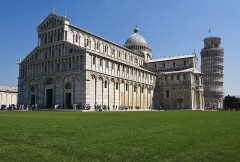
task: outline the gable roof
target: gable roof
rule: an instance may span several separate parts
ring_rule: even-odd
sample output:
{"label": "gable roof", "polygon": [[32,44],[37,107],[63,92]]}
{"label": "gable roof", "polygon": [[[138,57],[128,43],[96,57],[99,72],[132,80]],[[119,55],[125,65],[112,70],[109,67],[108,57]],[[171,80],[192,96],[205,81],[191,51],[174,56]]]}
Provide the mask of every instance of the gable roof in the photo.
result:
{"label": "gable roof", "polygon": [[42,25],[47,21],[49,20],[47,19],[53,18],[51,17],[56,18],[62,20],[70,21],[69,20],[69,19],[64,16],[56,15],[55,13],[51,13],[42,21],[41,22],[38,26],[37,29],[39,30]]}

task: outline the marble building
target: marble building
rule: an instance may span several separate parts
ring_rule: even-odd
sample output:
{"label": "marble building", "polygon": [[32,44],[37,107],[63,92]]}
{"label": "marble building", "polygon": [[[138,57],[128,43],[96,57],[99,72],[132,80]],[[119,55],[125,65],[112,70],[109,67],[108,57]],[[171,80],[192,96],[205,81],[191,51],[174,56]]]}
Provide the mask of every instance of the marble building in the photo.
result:
{"label": "marble building", "polygon": [[[36,104],[40,107],[46,108],[50,108],[57,104],[62,108],[70,108],[74,103],[81,106],[88,105],[92,111],[98,106],[109,110],[125,108],[136,109],[143,109],[158,108],[161,106],[167,109],[202,109],[203,101],[201,79],[201,74],[197,69],[197,58],[195,54],[189,56],[170,58],[167,60],[152,60],[151,47],[139,32],[139,28],[135,27],[134,32],[126,41],[124,45],[119,45],[97,35],[72,25],[67,17],[56,15],[53,9],[50,14],[40,24],[37,29],[38,35],[38,46],[33,49],[24,59],[19,65],[18,92],[18,104]],[[170,77],[175,76],[174,85],[169,77],[169,84],[165,80],[161,80],[163,76]],[[179,66],[186,60],[186,65]],[[175,68],[172,67],[173,62],[175,62]],[[181,80],[177,79],[179,73]],[[160,67],[165,63],[165,68]],[[184,86],[180,84],[184,82]],[[178,96],[175,92],[179,92]]]}
{"label": "marble building", "polygon": [[156,83],[153,101],[154,106],[159,108],[166,109],[194,109],[192,110],[204,109],[204,98],[202,76],[201,72],[198,69],[198,59],[195,53],[192,54],[172,57],[162,58],[160,59],[150,60],[146,63],[147,67],[151,69],[151,71],[155,72],[157,77],[156,78]]}
{"label": "marble building", "polygon": [[15,105],[17,104],[17,100],[18,92],[17,87],[1,86],[0,87],[0,108],[3,105],[7,106],[8,108],[8,106],[13,104]]}
{"label": "marble building", "polygon": [[217,37],[209,37],[204,39],[204,47],[201,51],[201,70],[203,74],[204,80],[205,103],[205,108],[222,108],[223,106],[222,100],[224,96],[223,85],[223,78],[224,74],[223,71],[224,65],[223,67],[224,59],[224,49],[220,46],[221,42],[221,38]]}

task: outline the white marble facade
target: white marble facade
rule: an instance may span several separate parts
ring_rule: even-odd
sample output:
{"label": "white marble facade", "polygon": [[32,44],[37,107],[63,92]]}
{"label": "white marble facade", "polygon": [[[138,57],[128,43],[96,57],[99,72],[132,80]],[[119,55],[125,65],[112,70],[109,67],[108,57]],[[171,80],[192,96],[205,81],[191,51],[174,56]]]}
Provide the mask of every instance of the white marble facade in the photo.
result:
{"label": "white marble facade", "polygon": [[[69,108],[76,103],[79,106],[89,106],[93,111],[97,105],[109,110],[126,108],[135,109],[139,109],[159,108],[157,101],[161,101],[161,95],[156,96],[156,91],[161,91],[161,86],[155,79],[161,77],[162,73],[157,72],[151,67],[156,63],[152,61],[151,48],[147,42],[139,33],[139,29],[136,27],[133,34],[127,40],[123,46],[119,45],[99,36],[77,27],[70,24],[69,19],[64,16],[57,15],[52,11],[48,16],[38,27],[38,45],[19,65],[18,104],[36,104],[40,107],[46,108],[50,108],[57,104],[62,108]],[[190,103],[181,108],[192,109],[199,109],[202,107]],[[201,73],[189,72],[189,77],[200,76]],[[197,102],[198,98],[195,100],[194,95],[191,95],[192,102]]]}
{"label": "white marble facade", "polygon": [[156,85],[155,89],[153,102],[154,106],[163,109],[185,109],[200,110],[204,109],[204,97],[203,88],[202,75],[198,69],[198,59],[195,53],[187,55],[179,56],[151,60],[147,62],[147,66],[153,71],[157,74]]}
{"label": "white marble facade", "polygon": [[205,103],[205,105],[206,109],[212,109],[223,108],[223,104],[224,92],[223,87],[224,79],[223,81],[224,75],[224,49],[220,46],[221,44],[221,38],[217,37],[209,37],[204,39],[204,47],[201,51],[201,69],[203,74],[204,80]]}
{"label": "white marble facade", "polygon": [[10,106],[12,105],[16,105],[17,103],[17,97],[18,95],[17,90],[18,92],[17,87],[1,86],[0,87],[0,107],[4,106],[9,107],[10,104]]}

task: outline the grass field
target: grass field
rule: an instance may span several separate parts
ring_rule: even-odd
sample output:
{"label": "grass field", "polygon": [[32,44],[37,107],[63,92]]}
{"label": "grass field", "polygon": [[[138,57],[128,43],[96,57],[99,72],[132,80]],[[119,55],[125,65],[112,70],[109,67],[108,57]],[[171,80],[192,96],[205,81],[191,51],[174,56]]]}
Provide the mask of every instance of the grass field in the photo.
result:
{"label": "grass field", "polygon": [[240,161],[240,112],[226,111],[215,112],[207,111],[203,112],[199,111],[176,111],[154,112],[93,112],[89,113],[75,112],[34,111],[28,112],[22,112],[0,111],[0,161],[182,161],[186,162],[199,161],[224,161],[228,162],[233,161]]}

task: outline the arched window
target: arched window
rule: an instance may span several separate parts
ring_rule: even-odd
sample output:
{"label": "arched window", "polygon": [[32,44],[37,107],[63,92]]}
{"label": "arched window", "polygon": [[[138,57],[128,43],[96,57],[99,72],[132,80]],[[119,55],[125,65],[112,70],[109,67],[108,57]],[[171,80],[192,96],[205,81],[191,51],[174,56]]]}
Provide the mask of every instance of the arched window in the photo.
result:
{"label": "arched window", "polygon": [[166,96],[169,97],[170,95],[170,93],[168,89],[166,92]]}
{"label": "arched window", "polygon": [[78,43],[78,35],[76,33],[76,43]]}
{"label": "arched window", "polygon": [[93,56],[93,63],[95,66],[96,62],[96,58],[97,57]]}
{"label": "arched window", "polygon": [[107,88],[107,81],[105,81],[105,88]]}

